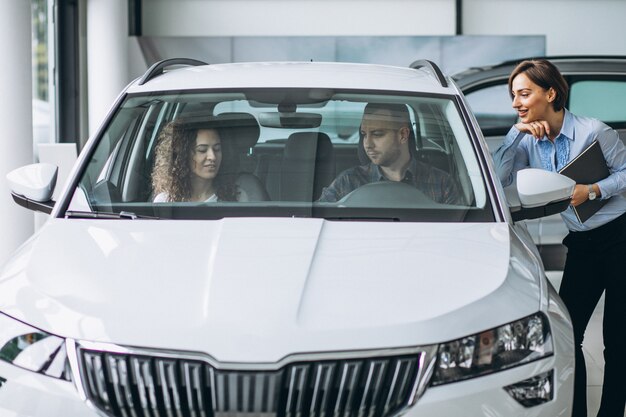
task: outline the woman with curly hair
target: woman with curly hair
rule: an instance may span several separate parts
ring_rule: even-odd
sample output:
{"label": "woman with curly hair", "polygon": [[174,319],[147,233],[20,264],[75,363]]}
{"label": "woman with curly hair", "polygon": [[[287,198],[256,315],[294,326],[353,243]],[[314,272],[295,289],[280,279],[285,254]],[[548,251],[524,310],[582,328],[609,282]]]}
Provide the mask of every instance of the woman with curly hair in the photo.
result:
{"label": "woman with curly hair", "polygon": [[187,123],[179,119],[172,122],[165,126],[159,137],[155,158],[155,164],[152,174],[153,191],[156,196],[153,202],[199,202],[238,201],[241,193],[235,183],[235,176],[233,172],[228,172],[228,150],[221,140],[220,134],[214,121],[207,121]]}

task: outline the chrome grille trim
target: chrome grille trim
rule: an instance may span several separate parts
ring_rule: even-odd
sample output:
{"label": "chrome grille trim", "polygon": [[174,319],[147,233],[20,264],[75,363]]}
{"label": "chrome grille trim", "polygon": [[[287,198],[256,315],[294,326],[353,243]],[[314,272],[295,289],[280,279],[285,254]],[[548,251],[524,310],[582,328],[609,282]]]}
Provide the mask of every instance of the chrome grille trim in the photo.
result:
{"label": "chrome grille trim", "polygon": [[269,364],[227,366],[216,367],[203,355],[135,349],[93,349],[93,345],[80,343],[68,351],[76,353],[74,376],[79,377],[77,385],[91,405],[111,416],[122,417],[388,417],[413,404],[422,393],[431,375],[436,351],[435,347],[393,350],[377,351],[331,353],[288,357],[280,368]]}
{"label": "chrome grille trim", "polygon": [[201,364],[183,363],[183,385],[185,388],[185,392],[187,396],[187,404],[189,404],[190,417],[207,417],[207,411],[208,407],[202,394],[201,378],[201,374],[203,370]]}
{"label": "chrome grille trim", "polygon": [[225,370],[255,371],[278,370],[289,364],[301,362],[325,361],[374,358],[394,356],[415,355],[426,353],[428,357],[436,349],[437,345],[415,347],[379,349],[314,353],[291,354],[276,362],[251,364],[247,363],[221,362],[206,354],[194,352],[165,350],[160,349],[128,347],[110,343],[81,341],[66,339],[72,346],[67,349],[74,353],[79,348],[110,353],[116,353],[137,356],[192,360],[204,362],[217,370],[227,369]]}
{"label": "chrome grille trim", "polygon": [[167,417],[182,417],[182,410],[178,387],[175,374],[176,361],[170,360],[156,360],[157,368],[157,383],[161,385],[162,396],[165,410],[167,414]]}
{"label": "chrome grille trim", "polygon": [[136,382],[141,404],[141,408],[146,415],[146,411],[151,410],[156,415],[158,408],[156,398],[155,385],[149,367],[150,365],[147,359],[131,358],[132,369],[133,371],[133,376]]}
{"label": "chrome grille trim", "polygon": [[108,373],[111,376],[115,401],[120,405],[120,412],[123,417],[136,417],[132,395],[130,392],[130,382],[127,375],[126,362],[114,356],[106,356]]}
{"label": "chrome grille trim", "polygon": [[[326,411],[330,402],[332,376],[335,369],[335,365],[331,364],[320,363],[316,365],[314,385],[311,403],[309,410],[309,415],[313,417],[327,417]],[[317,413],[316,410],[320,410]]]}

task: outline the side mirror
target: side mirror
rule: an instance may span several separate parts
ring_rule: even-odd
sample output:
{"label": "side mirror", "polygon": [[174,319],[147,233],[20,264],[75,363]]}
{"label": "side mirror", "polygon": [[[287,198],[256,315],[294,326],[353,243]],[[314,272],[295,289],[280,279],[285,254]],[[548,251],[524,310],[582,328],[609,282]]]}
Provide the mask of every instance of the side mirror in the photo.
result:
{"label": "side mirror", "polygon": [[49,214],[52,210],[55,203],[51,198],[57,181],[58,167],[54,165],[46,163],[38,163],[21,167],[9,172],[6,176],[11,193],[14,200],[19,205],[34,211],[40,211]]}
{"label": "side mirror", "polygon": [[515,186],[506,187],[505,191],[513,219],[516,221],[521,220],[539,218],[559,213],[565,210],[569,205],[574,188],[576,184],[575,181],[563,175],[541,169],[531,168],[518,171]]}

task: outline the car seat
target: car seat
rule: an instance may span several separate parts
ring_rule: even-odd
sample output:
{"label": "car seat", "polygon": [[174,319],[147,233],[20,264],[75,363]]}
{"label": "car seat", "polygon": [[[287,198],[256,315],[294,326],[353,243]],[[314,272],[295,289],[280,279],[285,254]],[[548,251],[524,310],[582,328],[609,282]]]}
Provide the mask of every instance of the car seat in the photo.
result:
{"label": "car seat", "polygon": [[280,182],[280,199],[284,201],[316,201],[321,194],[323,188],[331,183],[335,177],[335,170],[334,149],[329,137],[326,133],[310,132],[296,132],[289,136],[285,145],[281,167]]}
{"label": "car seat", "polygon": [[256,144],[260,135],[260,128],[258,123],[254,116],[250,114],[241,112],[230,112],[217,115],[217,120],[221,123],[220,132],[224,144],[227,145],[231,155],[227,163],[230,165],[229,170],[237,173],[237,177],[236,182],[240,189],[246,192],[249,201],[264,201],[269,200],[268,192],[260,179],[252,173],[254,169],[255,162],[252,157],[250,151]]}

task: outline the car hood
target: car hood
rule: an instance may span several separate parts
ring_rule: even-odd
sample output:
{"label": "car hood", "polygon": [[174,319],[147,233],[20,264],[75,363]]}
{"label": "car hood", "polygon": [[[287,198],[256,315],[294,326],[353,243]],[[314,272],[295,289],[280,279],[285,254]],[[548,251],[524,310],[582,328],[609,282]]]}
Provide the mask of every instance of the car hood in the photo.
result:
{"label": "car hood", "polygon": [[125,345],[202,352],[221,362],[275,362],[292,353],[371,349],[431,344],[461,337],[511,321],[538,310],[541,294],[536,271],[522,262],[524,249],[507,224],[336,222],[319,219],[226,219],[214,221],[86,220],[52,219],[17,252],[0,276],[0,311],[53,334],[76,339]]}

